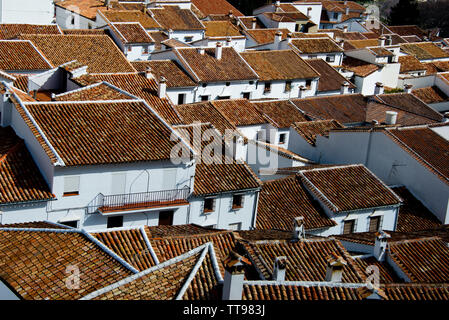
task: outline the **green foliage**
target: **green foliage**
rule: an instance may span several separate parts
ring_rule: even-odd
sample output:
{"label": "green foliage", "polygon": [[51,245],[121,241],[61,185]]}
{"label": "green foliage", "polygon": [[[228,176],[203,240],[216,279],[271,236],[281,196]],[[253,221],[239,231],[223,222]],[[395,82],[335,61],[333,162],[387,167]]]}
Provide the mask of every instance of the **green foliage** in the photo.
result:
{"label": "green foliage", "polygon": [[391,9],[388,21],[390,25],[412,25],[420,23],[420,13],[418,8],[418,4],[416,0],[399,0],[399,2],[394,6]]}

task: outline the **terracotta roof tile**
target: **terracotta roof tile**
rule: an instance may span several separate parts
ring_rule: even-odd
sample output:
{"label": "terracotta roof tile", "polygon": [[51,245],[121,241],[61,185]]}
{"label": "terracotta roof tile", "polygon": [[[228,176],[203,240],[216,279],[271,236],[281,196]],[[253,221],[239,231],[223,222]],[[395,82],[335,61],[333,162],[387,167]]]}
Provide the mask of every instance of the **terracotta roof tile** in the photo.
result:
{"label": "terracotta roof tile", "polygon": [[137,22],[141,24],[143,28],[148,29],[160,29],[161,27],[159,23],[148,13],[144,13],[143,11],[139,10],[112,10],[104,11],[103,9],[102,14],[111,22]]}
{"label": "terracotta roof tile", "polygon": [[129,95],[121,92],[117,90],[109,85],[105,83],[99,83],[91,86],[72,91],[62,94],[56,96],[54,100],[57,101],[86,101],[109,100],[129,100],[134,99]]}
{"label": "terracotta roof tile", "polygon": [[150,68],[156,79],[158,83],[162,76],[166,78],[168,88],[179,87],[194,87],[198,84],[187,74],[177,62],[172,60],[152,60],[150,61],[144,61],[132,62],[133,66],[140,71],[145,71]]}
{"label": "terracotta roof tile", "polygon": [[320,78],[318,84],[318,91],[322,92],[329,91],[340,91],[341,87],[343,83],[348,82],[349,84],[348,89],[356,89],[355,85],[350,82],[342,75],[330,65],[322,59],[308,59],[306,62],[315,70],[320,74]]}
{"label": "terracotta roof tile", "polygon": [[272,125],[279,128],[289,128],[293,123],[306,121],[308,120],[305,115],[298,110],[293,103],[288,100],[276,100],[278,101],[258,102],[252,102],[253,104]]}
{"label": "terracotta roof tile", "polygon": [[204,21],[203,24],[205,25],[206,29],[206,37],[215,38],[240,37],[243,38],[245,37],[240,33],[239,29],[234,26],[231,22],[227,21]]}
{"label": "terracotta roof tile", "polygon": [[243,99],[237,99],[233,100],[219,100],[211,101],[211,104],[231,123],[236,126],[245,126],[261,124],[267,123],[267,121],[259,111],[255,107],[249,100]]}
{"label": "terracotta roof tile", "polygon": [[256,223],[256,229],[266,229],[289,230],[293,230],[293,219],[302,216],[304,219],[305,228],[309,230],[330,227],[336,225],[333,221],[327,217],[319,205],[309,194],[295,174],[287,177],[275,180],[264,182],[259,196],[259,200]]}
{"label": "terracotta roof tile", "polygon": [[425,70],[425,66],[417,59],[413,56],[399,56],[399,63],[401,64],[400,69],[400,73],[402,73],[414,71],[420,71]]}
{"label": "terracotta roof tile", "polygon": [[342,212],[370,208],[388,206],[392,206],[400,204],[401,200],[393,191],[384,184],[363,165],[348,165],[335,167],[314,169],[299,171],[303,182],[312,193],[328,206],[332,212]]}
{"label": "terracotta roof tile", "polygon": [[330,130],[336,128],[343,128],[344,126],[335,120],[319,120],[317,121],[297,122],[292,125],[292,128],[307,141],[310,145],[315,145],[316,141],[317,135],[328,137]]}
{"label": "terracotta roof tile", "polygon": [[56,25],[45,25],[23,24],[17,24],[14,23],[10,24],[0,24],[0,39],[8,40],[9,39],[13,39],[17,38],[21,34],[62,34],[61,29]]}
{"label": "terracotta roof tile", "polygon": [[420,99],[427,104],[437,103],[449,101],[449,97],[440,89],[436,86],[431,86],[433,87],[426,87],[413,90],[412,93],[415,96]]}
{"label": "terracotta roof tile", "polygon": [[213,14],[227,14],[231,11],[236,16],[244,16],[244,14],[239,11],[226,0],[217,0],[213,1],[205,0],[191,0],[192,4],[206,16]]}
{"label": "terracotta roof tile", "polygon": [[106,34],[107,29],[65,29],[67,30],[63,30],[63,34],[68,35],[102,35]]}
{"label": "terracotta roof tile", "polygon": [[401,36],[412,36],[414,35],[419,37],[422,39],[425,37],[427,37],[427,33],[416,25],[402,25],[398,26],[388,26],[389,30]]}
{"label": "terracotta roof tile", "polygon": [[128,44],[144,44],[153,43],[153,40],[145,30],[140,23],[128,23],[116,22],[111,24],[112,28],[110,29],[114,32],[122,39],[123,43]]}
{"label": "terracotta roof tile", "polygon": [[291,45],[297,48],[301,54],[325,53],[329,53],[342,52],[344,51],[332,40],[328,38],[320,38],[312,39],[292,39]]}
{"label": "terracotta roof tile", "polygon": [[292,50],[275,50],[273,51],[249,51],[241,53],[241,55],[251,67],[258,75],[260,81],[285,80],[316,78],[320,75],[312,68],[297,54]]}
{"label": "terracotta roof tile", "polygon": [[286,39],[288,34],[291,32],[287,29],[271,29],[269,28],[265,29],[248,29],[244,31],[259,45],[270,43],[274,41],[276,33],[279,31],[283,32],[282,33],[282,40]]}
{"label": "terracotta roof tile", "polygon": [[380,262],[374,257],[373,256],[366,258],[355,258],[354,261],[362,271],[366,272],[367,278],[371,273],[366,271],[369,266],[376,266],[379,270],[379,280],[381,284],[388,283],[400,283],[404,281],[397,276],[395,272],[390,265],[386,262]]}
{"label": "terracotta roof tile", "polygon": [[418,43],[413,43],[401,44],[401,51],[414,56],[419,60],[433,59],[440,58],[445,58],[449,57],[449,53],[443,50],[431,42],[420,42]]}
{"label": "terracotta roof tile", "polygon": [[8,40],[0,40],[0,70],[8,71],[43,70],[47,70],[53,67],[39,51],[30,41]]}
{"label": "terracotta roof tile", "polygon": [[21,38],[31,40],[45,55],[54,65],[61,65],[67,62],[75,60],[89,67],[89,72],[94,73],[134,72],[135,70],[112,40],[111,38],[105,35],[22,35]]}
{"label": "terracotta roof tile", "polygon": [[354,74],[361,77],[365,77],[380,69],[379,66],[360,60],[350,57],[346,57],[343,59],[342,66],[343,68],[348,70],[354,72]]}
{"label": "terracotta roof tile", "polygon": [[203,25],[198,18],[194,15],[192,11],[188,9],[182,9],[177,6],[172,6],[170,5],[161,7],[148,9],[153,15],[153,17],[163,28],[167,30],[171,29],[176,31],[177,30],[203,30],[205,29]]}

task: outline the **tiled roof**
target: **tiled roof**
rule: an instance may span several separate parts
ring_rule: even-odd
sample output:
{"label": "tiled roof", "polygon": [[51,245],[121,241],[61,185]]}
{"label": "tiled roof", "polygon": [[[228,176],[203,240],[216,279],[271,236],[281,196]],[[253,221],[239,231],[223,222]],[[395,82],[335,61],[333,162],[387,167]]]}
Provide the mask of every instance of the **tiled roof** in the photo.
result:
{"label": "tiled roof", "polygon": [[234,16],[244,16],[244,14],[239,11],[226,0],[216,0],[212,1],[206,0],[191,0],[192,4],[199,10],[200,10],[203,15],[207,16],[213,14],[228,14],[231,10]]}
{"label": "tiled roof", "polygon": [[400,69],[400,73],[402,73],[414,71],[421,71],[426,69],[424,65],[417,59],[413,56],[399,56],[399,63],[401,64]]}
{"label": "tiled roof", "polygon": [[6,204],[39,201],[50,200],[55,197],[51,192],[25,145],[24,141],[17,136],[11,127],[0,127],[0,204]]}
{"label": "tiled roof", "polygon": [[167,30],[171,29],[175,31],[178,30],[204,30],[204,26],[198,19],[191,10],[187,9],[182,9],[177,6],[166,6],[148,9],[153,15],[153,17],[163,28]]}
{"label": "tiled roof", "polygon": [[393,192],[363,165],[350,165],[306,170],[299,172],[303,182],[310,191],[323,202],[327,205],[332,212],[340,212],[364,209],[369,208],[398,205],[401,201]]}
{"label": "tiled roof", "polygon": [[0,228],[26,228],[45,229],[70,229],[70,227],[63,225],[47,221],[36,221],[34,222],[15,223],[9,224],[0,224]]}
{"label": "tiled roof", "polygon": [[390,51],[384,48],[379,46],[374,46],[376,47],[368,47],[367,49],[373,53],[376,57],[383,57],[390,56],[394,56],[394,54]]}
{"label": "tiled roof", "polygon": [[355,49],[360,49],[368,47],[377,46],[378,44],[378,40],[376,39],[364,39],[362,40],[353,40],[345,41],[344,45],[344,49],[346,50]]}
{"label": "tiled roof", "polygon": [[438,238],[428,238],[397,241],[388,243],[389,255],[391,259],[404,273],[412,282],[437,283],[449,283],[449,250],[447,243]]}
{"label": "tiled roof", "polygon": [[249,100],[243,99],[236,99],[232,100],[219,100],[211,101],[211,104],[231,123],[236,126],[246,126],[262,124],[267,123],[267,121],[259,111],[255,107]]}
{"label": "tiled roof", "polygon": [[379,270],[379,282],[384,284],[385,283],[400,283],[404,281],[397,276],[395,272],[390,265],[386,262],[380,262],[374,257],[372,256],[367,258],[363,257],[361,258],[359,257],[354,259],[355,262],[361,270],[365,272],[368,277],[372,273],[366,269],[370,266],[376,266]]}
{"label": "tiled roof", "polygon": [[310,145],[315,145],[316,141],[317,135],[328,137],[330,129],[339,128],[345,127],[336,120],[318,120],[316,121],[297,122],[292,125],[293,129],[307,141]]}
{"label": "tiled roof", "polygon": [[416,89],[412,91],[412,94],[420,99],[427,104],[437,103],[449,101],[449,97],[440,89],[436,86],[430,86],[432,87],[427,87]]}
{"label": "tiled roof", "polygon": [[[176,144],[170,140],[171,130],[142,102],[133,102],[99,102],[69,103],[29,104],[25,107],[44,133],[66,166],[114,163],[121,163],[170,159],[171,148]],[[109,146],[114,146],[112,151]]]}
{"label": "tiled roof", "polygon": [[119,91],[106,83],[103,82],[72,91],[69,91],[63,94],[57,95],[54,100],[57,101],[82,101],[115,100],[127,100],[134,99],[129,95]]}
{"label": "tiled roof", "polygon": [[117,22],[115,23],[111,23],[111,30],[117,34],[125,44],[144,44],[153,43],[153,40],[145,30],[140,23],[136,22],[137,23],[127,23]]}
{"label": "tiled roof", "polygon": [[104,1],[100,0],[61,0],[59,1],[55,1],[55,6],[63,8],[72,12],[74,12],[76,7],[80,15],[87,18],[91,20],[95,20],[97,10],[101,8],[105,8]]}
{"label": "tiled roof", "polygon": [[389,30],[401,36],[411,36],[415,35],[421,38],[422,39],[427,36],[427,32],[426,32],[417,26],[415,25],[401,25],[399,26],[388,26]]}
{"label": "tiled roof", "polygon": [[140,10],[109,10],[107,11],[102,11],[102,14],[106,17],[109,22],[137,22],[141,24],[145,29],[160,29],[161,27],[149,14],[144,12]]}
{"label": "tiled roof", "polygon": [[313,39],[307,38],[309,39],[293,39],[291,44],[298,49],[300,53],[304,54],[323,53],[328,53],[343,52],[343,50],[332,40],[328,38],[319,38]]}
{"label": "tiled roof", "polygon": [[167,88],[180,87],[195,87],[196,83],[181,67],[176,61],[170,60],[153,60],[147,61],[132,62],[133,66],[141,71],[146,71],[149,66],[158,83],[162,76],[166,78]]}
{"label": "tiled roof", "polygon": [[259,45],[270,43],[274,41],[276,33],[279,31],[283,32],[282,33],[282,40],[286,39],[288,34],[291,32],[287,29],[271,29],[269,28],[265,29],[248,29],[244,31]]}
{"label": "tiled roof", "polygon": [[354,74],[361,77],[365,77],[369,75],[378,70],[379,70],[379,66],[357,59],[350,57],[346,57],[343,59],[342,66],[343,68],[348,70],[354,72]]}
{"label": "tiled roof", "polygon": [[348,89],[356,89],[355,85],[350,82],[342,75],[330,65],[322,59],[308,59],[307,62],[310,66],[320,74],[320,78],[318,84],[318,91],[322,92],[329,91],[340,91],[341,87],[343,83],[348,82],[349,84]]}
{"label": "tiled roof", "polygon": [[414,231],[430,229],[442,226],[438,219],[434,216],[430,210],[425,207],[421,201],[414,197],[406,187],[396,187],[391,189],[399,196],[404,200],[399,210],[399,212],[396,229],[399,232],[410,232]]}
{"label": "tiled roof", "polygon": [[181,122],[179,115],[169,101],[165,98],[159,98],[158,93],[158,87],[154,79],[147,79],[144,75],[135,73],[123,74],[117,73],[119,74],[90,75],[94,82],[105,81],[138,97],[143,99],[163,118],[168,122],[172,124],[178,124]]}
{"label": "tiled roof", "polygon": [[383,132],[419,162],[441,178],[445,183],[449,183],[449,144],[447,140],[427,127],[419,127],[415,128],[411,127],[412,128],[390,129],[386,130]]}
{"label": "tiled roof", "polygon": [[308,21],[309,19],[308,17],[299,11],[295,11],[297,12],[264,12],[263,15],[267,17],[269,19],[278,22],[291,22],[304,21]]}
{"label": "tiled roof", "polygon": [[146,232],[149,238],[155,238],[176,237],[188,236],[197,235],[203,235],[211,233],[216,233],[222,230],[213,229],[193,224],[189,224],[187,225],[181,225],[163,226],[165,225],[157,226],[153,226],[151,227],[145,226]]}
{"label": "tiled roof", "polygon": [[70,35],[102,35],[106,34],[107,29],[65,29],[64,31],[63,29],[63,34]]}
{"label": "tiled roof", "polygon": [[381,288],[387,296],[387,300],[414,301],[434,301],[449,300],[449,286],[445,284],[388,284],[381,286]]}
{"label": "tiled roof", "polygon": [[124,55],[115,44],[110,37],[103,35],[24,35],[20,38],[30,40],[40,49],[53,65],[61,65],[67,62],[75,60],[89,67],[89,72],[94,73],[136,72]]}
{"label": "tiled roof", "polygon": [[0,39],[8,40],[9,39],[13,39],[17,38],[21,34],[62,34],[61,29],[56,25],[45,25],[23,24],[0,24]]}
{"label": "tiled roof", "polygon": [[269,229],[254,229],[252,230],[246,230],[234,231],[240,238],[251,241],[262,240],[292,240],[292,232],[290,229],[289,231]]}
{"label": "tiled roof", "polygon": [[305,115],[298,110],[289,100],[275,100],[277,101],[259,102],[253,102],[253,104],[263,115],[272,125],[278,128],[289,128],[293,123],[306,121],[308,120]]}
{"label": "tiled roof", "polygon": [[449,58],[449,53],[443,50],[431,42],[420,42],[418,43],[413,43],[401,44],[401,51],[414,56],[419,60],[431,59],[440,58]]}
{"label": "tiled roof", "polygon": [[222,47],[222,56],[220,60],[215,58],[215,48],[206,48],[204,54],[200,54],[197,48],[176,48],[174,52],[182,57],[181,63],[185,63],[190,67],[201,82],[215,82],[222,81],[245,80],[256,80],[258,77],[245,62],[243,58],[231,47]]}
{"label": "tiled roof", "polygon": [[299,180],[294,174],[284,178],[264,182],[259,196],[259,200],[256,223],[256,229],[267,229],[288,230],[293,231],[293,219],[302,216],[304,219],[305,228],[310,230],[329,227],[336,225],[333,221],[327,217],[319,205],[309,194]]}
{"label": "tiled roof", "polygon": [[240,37],[244,38],[244,36],[240,33],[239,29],[234,26],[231,22],[227,21],[204,21],[203,24],[205,25],[206,29],[206,37],[217,38],[236,37]]}
{"label": "tiled roof", "polygon": [[271,50],[269,51],[250,51],[241,53],[241,55],[251,67],[258,75],[260,81],[285,80],[316,78],[321,76],[312,68],[297,54],[292,50]]}
{"label": "tiled roof", "polygon": [[[1,279],[5,282],[22,298],[28,300],[42,300],[46,299],[57,300],[78,299],[87,294],[131,275],[132,271],[128,269],[82,233],[68,230],[40,231],[40,229],[17,229],[15,230],[0,230],[0,258],[2,265],[0,272]],[[67,286],[67,281],[69,274],[76,274],[71,270],[67,268],[71,266],[79,270],[79,289],[75,290]]]}
{"label": "tiled roof", "polygon": [[8,40],[0,40],[0,70],[9,71],[41,70],[47,70],[53,67],[48,61],[30,41]]}
{"label": "tiled roof", "polygon": [[343,124],[350,123],[364,122],[365,118],[365,114],[364,110],[367,102],[362,94],[351,94],[347,95],[340,95],[324,97],[314,97],[303,99],[292,99],[291,101],[301,110],[311,117],[315,119],[330,120],[334,119]]}
{"label": "tiled roof", "polygon": [[248,254],[250,259],[258,270],[260,274],[266,280],[272,280],[272,275],[274,262],[277,257],[284,256],[287,258],[287,263],[285,281],[325,281],[327,261],[330,255],[341,256],[347,263],[343,269],[342,281],[353,283],[363,282],[365,276],[345,249],[338,240],[330,238],[319,240],[301,240],[296,242],[280,241],[269,241],[241,242],[244,248]]}
{"label": "tiled roof", "polygon": [[[426,67],[427,71],[426,74],[434,73],[439,72],[445,72],[449,71],[449,61],[435,61],[431,62],[422,64]],[[432,69],[431,73],[430,71],[429,73],[429,69]]]}

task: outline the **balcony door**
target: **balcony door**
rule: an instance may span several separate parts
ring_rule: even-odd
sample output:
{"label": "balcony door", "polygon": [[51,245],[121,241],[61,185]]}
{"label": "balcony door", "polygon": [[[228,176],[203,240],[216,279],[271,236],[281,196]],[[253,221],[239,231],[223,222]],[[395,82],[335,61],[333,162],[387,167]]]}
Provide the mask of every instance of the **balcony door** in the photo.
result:
{"label": "balcony door", "polygon": [[159,222],[158,224],[159,226],[164,225],[173,225],[173,219],[174,211],[172,210],[168,211],[163,211],[159,212]]}

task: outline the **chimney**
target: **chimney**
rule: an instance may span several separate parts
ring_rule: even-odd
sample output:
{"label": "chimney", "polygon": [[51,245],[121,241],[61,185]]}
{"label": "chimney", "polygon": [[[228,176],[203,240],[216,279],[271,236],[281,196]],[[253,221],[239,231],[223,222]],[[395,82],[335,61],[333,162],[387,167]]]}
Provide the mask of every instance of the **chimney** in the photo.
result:
{"label": "chimney", "polygon": [[110,0],[105,0],[104,3],[104,4],[108,9],[110,6]]}
{"label": "chimney", "polygon": [[345,81],[341,86],[341,88],[340,93],[343,94],[348,94],[349,92],[349,84],[350,86],[349,82]]}
{"label": "chimney", "polygon": [[287,262],[287,257],[285,256],[280,256],[275,259],[273,270],[273,280],[278,282],[282,282],[285,281],[286,268]]}
{"label": "chimney", "polygon": [[51,101],[55,101],[56,95],[56,94],[52,92],[51,95]]}
{"label": "chimney", "polygon": [[244,276],[244,268],[245,264],[250,264],[248,260],[233,251],[231,251],[228,257],[224,260],[225,270],[225,274],[224,278],[223,287],[222,300],[241,300],[242,296],[243,288]]}
{"label": "chimney", "polygon": [[222,56],[222,44],[219,42],[217,42],[216,47],[215,53],[215,57],[217,60],[221,60]]}
{"label": "chimney", "polygon": [[348,15],[349,15],[349,7],[346,7],[345,10],[345,14]]}
{"label": "chimney", "polygon": [[379,261],[383,261],[385,258],[386,251],[387,247],[387,239],[391,237],[391,236],[383,231],[378,232],[380,233],[376,233],[376,237],[375,241],[374,252],[373,254],[375,258]]}
{"label": "chimney", "polygon": [[382,83],[381,82],[377,82],[375,85],[375,86],[374,94],[376,95],[385,93],[384,92],[384,88]]}
{"label": "chimney", "polygon": [[292,33],[288,33],[287,36],[287,42],[289,45],[292,41],[293,35]]}
{"label": "chimney", "polygon": [[343,32],[346,32],[344,33],[348,32],[348,27],[346,24],[343,28]]}
{"label": "chimney", "polygon": [[386,118],[385,123],[388,125],[395,125],[397,121],[397,114],[399,113],[392,111],[386,111]]}
{"label": "chimney", "polygon": [[412,93],[412,89],[413,85],[409,84],[406,84],[404,85],[405,93],[411,94]]}
{"label": "chimney", "polygon": [[231,9],[228,13],[228,16],[231,21],[232,19],[234,16],[233,17],[233,12]]}
{"label": "chimney", "polygon": [[257,20],[258,19],[254,17],[253,19],[252,17],[252,29],[256,29]]}
{"label": "chimney", "polygon": [[205,53],[205,48],[204,47],[200,47],[199,49],[198,47],[198,53],[202,55],[206,54]]}
{"label": "chimney", "polygon": [[166,95],[166,89],[167,87],[166,82],[166,78],[162,76],[159,81],[158,90],[158,94],[159,98],[164,98]]}
{"label": "chimney", "polygon": [[385,46],[385,42],[386,38],[383,36],[382,36],[378,38],[378,46],[383,47]]}
{"label": "chimney", "polygon": [[[279,44],[282,40],[282,35],[283,35],[282,31],[277,31],[274,38],[274,45],[276,46],[280,45]],[[275,49],[277,49],[276,47]]]}
{"label": "chimney", "polygon": [[231,40],[232,42],[231,37],[228,36],[226,39],[226,45],[224,46],[229,47],[231,47]]}
{"label": "chimney", "polygon": [[299,93],[298,98],[303,98],[305,97],[305,93],[306,89],[305,87],[301,85],[299,88]]}
{"label": "chimney", "polygon": [[307,10],[307,17],[310,18],[311,18],[312,7],[308,7]]}
{"label": "chimney", "polygon": [[305,239],[305,232],[304,223],[304,219],[301,215],[301,217],[298,217],[294,218],[293,225],[293,234],[292,236],[293,240],[297,241],[298,240]]}
{"label": "chimney", "polygon": [[147,79],[153,79],[154,77],[152,73],[152,69],[153,68],[149,67],[145,70],[145,75]]}
{"label": "chimney", "polygon": [[168,30],[168,35],[169,39],[172,39],[173,37],[173,30],[171,29]]}
{"label": "chimney", "polygon": [[326,276],[325,281],[330,282],[341,282],[342,280],[343,269],[346,264],[347,264],[341,256],[332,255],[328,257],[327,262],[328,260],[326,271]]}
{"label": "chimney", "polygon": [[392,45],[392,36],[390,35],[388,35],[387,34],[385,43],[387,46]]}
{"label": "chimney", "polygon": [[275,5],[275,11],[273,12],[279,12],[280,6],[280,1],[276,1],[274,7]]}

